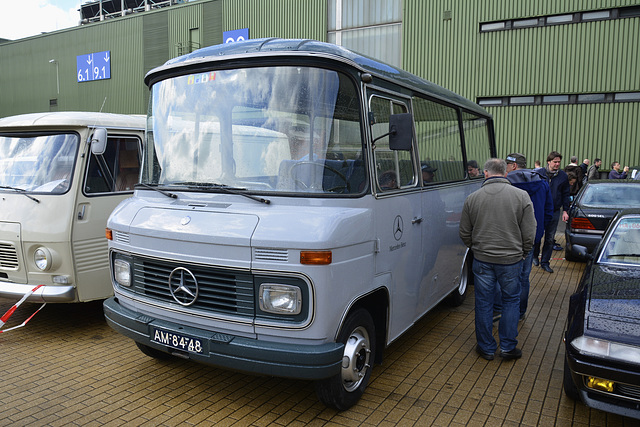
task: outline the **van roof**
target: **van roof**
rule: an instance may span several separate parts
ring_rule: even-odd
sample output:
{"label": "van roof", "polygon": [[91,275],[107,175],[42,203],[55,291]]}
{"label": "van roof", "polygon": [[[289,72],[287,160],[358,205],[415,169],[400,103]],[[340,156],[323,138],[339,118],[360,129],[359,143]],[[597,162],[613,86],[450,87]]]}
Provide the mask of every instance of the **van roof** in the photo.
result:
{"label": "van roof", "polygon": [[90,127],[125,128],[144,129],[145,125],[145,117],[142,115],[130,115],[92,112],[88,112],[68,111],[69,112],[49,112],[33,113],[11,116],[0,119],[0,130],[8,128],[47,127]]}
{"label": "van roof", "polygon": [[263,38],[223,44],[202,48],[191,53],[169,60],[163,65],[148,72],[145,78],[145,83],[150,86],[157,78],[161,78],[165,71],[174,70],[185,67],[190,68],[203,64],[250,57],[263,56],[320,56],[340,62],[347,63],[359,69],[363,72],[412,88],[429,93],[439,98],[458,104],[467,109],[485,116],[490,117],[489,113],[475,103],[451,91],[396,67],[358,53],[337,45],[308,39],[295,39]]}

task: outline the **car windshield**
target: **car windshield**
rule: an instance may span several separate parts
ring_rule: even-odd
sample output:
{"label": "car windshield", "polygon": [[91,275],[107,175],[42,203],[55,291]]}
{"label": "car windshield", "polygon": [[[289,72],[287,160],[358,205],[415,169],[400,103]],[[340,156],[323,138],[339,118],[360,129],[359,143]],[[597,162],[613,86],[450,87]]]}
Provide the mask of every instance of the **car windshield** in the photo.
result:
{"label": "car windshield", "polygon": [[589,207],[635,207],[640,206],[640,184],[621,182],[623,183],[607,183],[592,185],[588,186],[585,191],[580,200],[580,204]]}
{"label": "car windshield", "polygon": [[0,135],[0,191],[22,191],[32,193],[42,193],[61,194],[66,192],[70,185],[79,138],[76,133],[59,133],[55,134],[23,134]]}
{"label": "car windshield", "polygon": [[147,129],[147,147],[143,166],[142,183],[162,187],[195,191],[220,191],[224,187],[250,192],[279,192],[297,194],[326,194],[337,195],[360,193],[365,186],[365,162],[362,155],[360,100],[354,82],[340,72],[308,67],[283,66],[223,70],[180,76],[158,82],[152,86]]}
{"label": "car windshield", "polygon": [[640,217],[630,217],[621,219],[617,224],[615,229],[610,236],[600,258],[600,262],[611,263],[619,263],[636,265],[640,266]]}

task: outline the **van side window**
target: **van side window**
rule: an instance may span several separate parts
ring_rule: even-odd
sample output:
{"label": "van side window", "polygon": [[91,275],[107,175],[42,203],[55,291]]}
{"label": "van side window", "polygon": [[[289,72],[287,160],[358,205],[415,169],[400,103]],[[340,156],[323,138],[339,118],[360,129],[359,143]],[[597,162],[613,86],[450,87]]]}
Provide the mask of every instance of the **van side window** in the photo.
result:
{"label": "van side window", "polygon": [[413,104],[414,116],[418,149],[423,181],[423,185],[427,186],[436,183],[463,180],[466,173],[463,162],[463,154],[461,148],[461,138],[458,117],[454,108],[420,97],[414,96],[412,100]]}
{"label": "van side window", "polygon": [[[389,138],[387,136],[375,141],[374,152],[375,170],[378,190],[389,191],[404,188],[414,187],[419,182],[414,172],[413,151],[394,151],[389,148]],[[374,139],[381,135],[389,132],[389,118],[391,114],[407,113],[407,109],[406,105],[394,100],[384,98],[377,96],[370,97],[370,110],[373,115],[375,123],[371,125],[372,136]]]}
{"label": "van side window", "polygon": [[139,152],[140,142],[137,138],[125,137],[109,137],[106,149],[103,155],[97,155],[91,154],[85,179],[84,190],[85,194],[96,194],[133,191],[133,186],[138,182],[140,166],[140,156]]}
{"label": "van side window", "polygon": [[[478,178],[480,179],[484,178],[482,169],[486,160],[491,158],[490,145],[490,134],[489,123],[487,119],[463,111],[462,116],[466,150],[468,175],[470,179]],[[479,170],[476,175],[476,167]]]}

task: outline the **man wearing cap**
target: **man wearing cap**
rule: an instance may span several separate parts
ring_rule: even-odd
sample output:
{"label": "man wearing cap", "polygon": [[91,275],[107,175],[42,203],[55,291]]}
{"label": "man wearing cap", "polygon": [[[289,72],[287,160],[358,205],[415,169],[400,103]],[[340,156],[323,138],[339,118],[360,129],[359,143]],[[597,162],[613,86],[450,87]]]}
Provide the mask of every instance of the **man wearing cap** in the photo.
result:
{"label": "man wearing cap", "polygon": [[484,166],[485,179],[480,189],[469,195],[464,202],[459,228],[459,235],[464,244],[473,251],[474,257],[472,269],[474,276],[475,307],[476,351],[485,360],[493,360],[497,345],[492,333],[492,323],[495,290],[498,286],[501,290],[502,314],[498,328],[500,343],[500,357],[506,360],[521,358],[522,352],[517,347],[517,333],[520,293],[520,277],[523,259],[532,249],[536,229],[533,205],[527,193],[511,185],[507,179],[506,164],[505,160],[492,158],[487,161]]}
{"label": "man wearing cap", "polygon": [[[526,169],[526,158],[523,154],[517,153],[511,153],[506,157],[507,171],[507,178],[512,185],[527,192],[533,204],[536,224],[536,230],[534,243],[539,245],[544,234],[545,227],[550,223],[553,217],[553,200],[549,185],[545,177],[538,172],[530,169]],[[520,276],[521,293],[520,296],[520,319],[523,320],[528,306],[528,299],[530,286],[530,282],[529,278],[532,266],[533,254],[533,250],[530,250],[524,260]],[[494,312],[501,312],[501,301],[497,292],[494,307]]]}
{"label": "man wearing cap", "polygon": [[427,163],[426,163],[421,166],[423,180],[423,184],[433,182],[434,178],[434,175],[437,170],[437,168],[431,166]]}

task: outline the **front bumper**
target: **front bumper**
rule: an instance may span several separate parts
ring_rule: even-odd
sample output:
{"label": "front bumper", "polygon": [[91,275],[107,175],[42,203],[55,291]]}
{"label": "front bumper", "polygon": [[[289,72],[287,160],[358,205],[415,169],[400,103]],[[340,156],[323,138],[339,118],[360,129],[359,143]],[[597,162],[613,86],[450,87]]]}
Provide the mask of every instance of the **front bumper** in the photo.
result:
{"label": "front bumper", "polygon": [[[589,358],[585,358],[569,349],[567,344],[567,360],[574,383],[584,404],[590,407],[604,411],[618,414],[624,416],[640,419],[640,372],[627,368],[605,365]],[[585,375],[614,381],[617,385],[613,392],[598,391],[586,387],[583,379]]]}
{"label": "front bumper", "polygon": [[[75,302],[77,298],[76,288],[72,285],[47,285],[40,288],[27,298],[28,302],[40,303],[45,302]],[[0,282],[0,297],[11,299],[21,299],[25,294],[33,289],[36,285],[25,284],[21,284],[6,282]]]}
{"label": "front bumper", "polygon": [[156,327],[197,338],[205,342],[207,351],[201,354],[197,353],[178,351],[179,355],[204,364],[255,373],[283,377],[314,380],[327,378],[340,373],[344,347],[343,343],[329,343],[317,345],[306,345],[269,342],[183,326],[136,313],[120,305],[114,296],[104,301],[103,305],[106,321],[113,329],[139,343],[170,354],[177,352],[173,349],[162,345],[151,340],[151,329]]}

